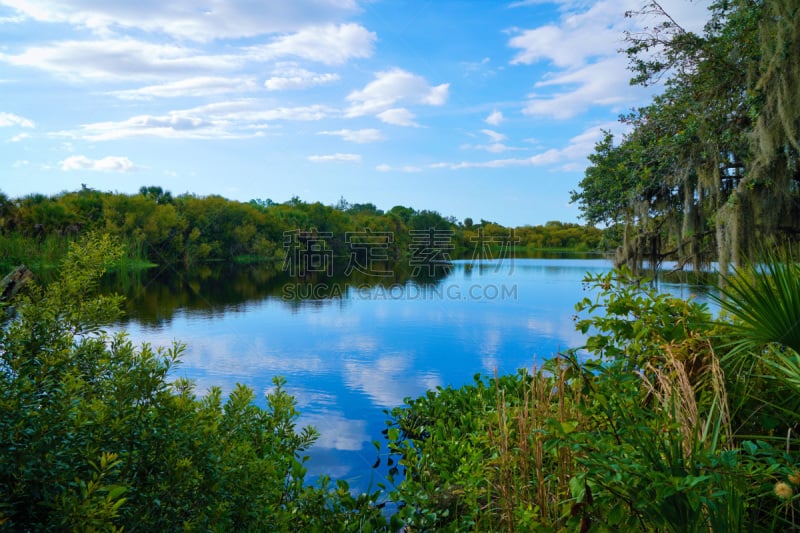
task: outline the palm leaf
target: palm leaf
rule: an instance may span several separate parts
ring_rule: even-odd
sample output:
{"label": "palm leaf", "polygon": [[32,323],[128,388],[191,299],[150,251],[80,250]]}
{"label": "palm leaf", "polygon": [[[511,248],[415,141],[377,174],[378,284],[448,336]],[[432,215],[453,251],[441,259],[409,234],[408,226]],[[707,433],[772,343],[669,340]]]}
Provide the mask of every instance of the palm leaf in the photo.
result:
{"label": "palm leaf", "polygon": [[787,250],[779,253],[767,253],[761,263],[754,263],[738,269],[730,276],[723,276],[724,286],[720,288],[720,296],[712,296],[734,320],[726,325],[734,339],[730,355],[739,354],[743,351],[754,352],[760,351],[766,344],[776,343],[800,353],[800,268],[792,261],[790,252]]}

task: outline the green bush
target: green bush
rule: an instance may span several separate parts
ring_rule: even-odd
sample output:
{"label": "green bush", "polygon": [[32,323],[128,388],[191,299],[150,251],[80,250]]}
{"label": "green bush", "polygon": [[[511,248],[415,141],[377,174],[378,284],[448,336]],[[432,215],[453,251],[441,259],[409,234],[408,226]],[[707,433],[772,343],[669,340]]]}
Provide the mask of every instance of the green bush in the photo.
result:
{"label": "green bush", "polygon": [[215,531],[360,530],[386,523],[372,495],[352,496],[346,485],[310,487],[306,484],[303,452],[317,437],[312,427],[297,428],[295,402],[277,377],[265,410],[255,405],[253,390],[239,385],[224,402],[217,387],[198,398],[188,380],[169,381],[170,370],[178,363],[183,348],[179,345],[155,350],[146,344],[136,348],[123,334],[109,336],[102,329],[118,317],[120,297],[90,296],[105,265],[119,257],[119,249],[108,237],[92,236],[71,251],[63,264],[60,279],[44,288],[35,287],[15,303],[16,315],[0,328],[0,477],[0,531],[116,530],[139,531]]}
{"label": "green bush", "polygon": [[[774,423],[762,422],[753,412],[786,418],[787,411],[766,395],[752,395],[772,383],[791,393],[800,379],[798,359],[777,348],[781,357],[753,367],[765,373],[730,373],[724,351],[740,345],[728,337],[733,329],[715,322],[706,306],[659,293],[623,270],[586,278],[594,297],[579,302],[577,328],[588,336],[584,348],[553,359],[534,373],[475,380],[474,385],[436,390],[391,411],[386,431],[388,459],[393,467],[391,497],[400,508],[395,520],[414,530],[481,531],[770,531],[797,528],[798,440],[790,426],[776,436]],[[772,352],[758,350],[749,356],[765,358]]]}

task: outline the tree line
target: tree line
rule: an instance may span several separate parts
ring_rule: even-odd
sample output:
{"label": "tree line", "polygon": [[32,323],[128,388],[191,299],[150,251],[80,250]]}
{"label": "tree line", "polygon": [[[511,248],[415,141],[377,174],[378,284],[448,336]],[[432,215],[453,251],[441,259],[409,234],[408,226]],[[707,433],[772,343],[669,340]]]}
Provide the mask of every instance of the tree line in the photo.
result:
{"label": "tree line", "polygon": [[717,260],[724,271],[729,263],[741,264],[759,248],[780,241],[796,241],[800,229],[800,77],[800,16],[796,0],[717,0],[710,5],[710,18],[701,35],[685,30],[655,1],[647,3],[642,10],[625,14],[657,21],[642,33],[628,33],[626,52],[633,75],[631,83],[649,86],[663,82],[663,90],[649,103],[620,118],[630,129],[618,139],[609,133],[597,144],[580,186],[572,195],[587,223],[621,227],[622,241],[616,261],[636,267],[645,259],[657,264],[666,257],[697,265]]}
{"label": "tree line", "polygon": [[110,234],[125,244],[127,257],[138,262],[191,265],[206,261],[258,261],[282,264],[291,245],[292,232],[302,231],[305,239],[313,238],[335,255],[347,257],[354,249],[352,236],[383,236],[387,261],[394,261],[413,252],[414,246],[425,245],[425,232],[434,232],[436,239],[427,244],[438,246],[452,258],[468,258],[479,252],[485,257],[514,253],[523,256],[531,250],[541,249],[598,250],[605,246],[603,232],[595,228],[568,223],[550,222],[542,226],[506,227],[484,219],[477,223],[469,218],[462,221],[433,212],[398,205],[385,212],[371,203],[350,203],[342,199],[335,205],[303,201],[296,197],[282,203],[258,199],[245,202],[230,200],[218,195],[200,196],[190,194],[174,195],[158,186],[145,186],[136,194],[102,192],[88,187],[51,196],[35,194],[13,199],[0,193],[0,263],[8,265],[39,258],[39,262],[55,264],[66,252],[68,243],[77,236],[92,231]]}

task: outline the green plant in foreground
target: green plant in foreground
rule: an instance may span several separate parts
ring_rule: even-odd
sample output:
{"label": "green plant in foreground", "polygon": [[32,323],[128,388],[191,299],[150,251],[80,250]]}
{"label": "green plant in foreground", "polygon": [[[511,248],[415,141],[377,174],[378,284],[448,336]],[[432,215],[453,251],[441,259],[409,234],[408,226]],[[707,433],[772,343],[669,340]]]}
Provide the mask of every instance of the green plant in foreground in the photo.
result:
{"label": "green plant in foreground", "polygon": [[792,258],[791,251],[787,249],[782,252],[764,253],[763,262],[749,264],[734,271],[732,275],[725,276],[720,296],[712,296],[722,308],[734,317],[735,321],[727,325],[736,341],[731,352],[733,356],[743,352],[758,352],[765,344],[776,343],[792,349],[795,353],[800,353],[800,267]]}
{"label": "green plant in foreground", "polygon": [[14,303],[18,314],[0,327],[0,480],[0,531],[108,531],[112,530],[141,531],[295,531],[362,531],[386,524],[372,494],[351,495],[345,483],[313,487],[306,484],[303,453],[317,437],[312,428],[297,428],[295,401],[284,389],[284,381],[276,378],[274,390],[268,394],[266,408],[257,407],[252,389],[238,385],[225,401],[219,388],[212,388],[205,396],[196,396],[192,384],[182,378],[170,383],[169,376],[184,349],[179,345],[156,350],[146,344],[136,348],[124,334],[108,335],[103,329],[119,316],[119,297],[92,295],[105,265],[117,258],[120,249],[106,236],[92,235],[69,252],[58,280],[43,288],[36,287]]}
{"label": "green plant in foreground", "polygon": [[433,390],[391,411],[386,431],[393,486],[390,497],[400,508],[394,520],[413,530],[475,531],[769,531],[798,527],[795,516],[797,455],[794,438],[787,440],[785,450],[765,428],[750,424],[755,433],[743,434],[742,405],[765,412],[773,408],[754,397],[738,397],[752,388],[736,386],[740,379],[760,381],[769,376],[750,375],[728,378],[723,363],[729,341],[719,337],[725,328],[715,324],[706,306],[658,292],[634,280],[623,270],[586,278],[594,296],[579,303],[578,309],[592,314],[577,321],[577,327],[589,335],[584,350],[553,359],[539,371],[489,379],[477,377],[473,385]]}

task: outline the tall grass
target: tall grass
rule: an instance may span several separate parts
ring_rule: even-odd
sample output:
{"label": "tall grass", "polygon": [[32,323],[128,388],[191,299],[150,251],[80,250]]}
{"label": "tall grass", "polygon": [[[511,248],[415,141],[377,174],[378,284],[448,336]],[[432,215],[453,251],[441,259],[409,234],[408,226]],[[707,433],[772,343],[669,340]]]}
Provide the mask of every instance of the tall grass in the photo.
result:
{"label": "tall grass", "polygon": [[5,270],[24,263],[29,267],[39,269],[55,267],[66,255],[72,239],[60,236],[48,235],[41,238],[26,237],[16,233],[0,235],[0,264]]}
{"label": "tall grass", "polygon": [[[50,234],[40,237],[30,237],[15,233],[9,234],[0,234],[0,269],[9,270],[19,265],[24,264],[35,271],[42,272],[57,267],[66,256],[71,244],[75,242],[76,238],[71,236]],[[131,239],[122,243],[124,251],[123,256],[110,267],[114,270],[135,270],[155,266],[147,259],[145,243]]]}
{"label": "tall grass", "polygon": [[496,424],[490,425],[487,431],[490,446],[497,451],[497,457],[488,464],[493,494],[494,513],[504,531],[526,531],[532,522],[542,527],[563,527],[565,508],[570,506],[571,491],[570,482],[576,473],[578,466],[572,451],[565,442],[559,443],[553,438],[554,432],[571,432],[583,423],[583,415],[579,407],[583,399],[582,391],[567,381],[568,367],[555,359],[550,365],[557,370],[551,375],[535,368],[531,376],[523,378],[521,387],[512,393],[521,396],[510,400],[502,387],[496,388]]}

